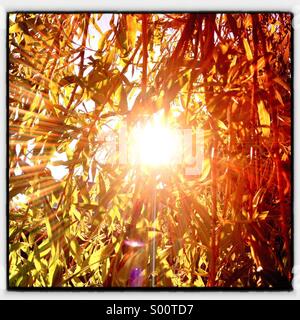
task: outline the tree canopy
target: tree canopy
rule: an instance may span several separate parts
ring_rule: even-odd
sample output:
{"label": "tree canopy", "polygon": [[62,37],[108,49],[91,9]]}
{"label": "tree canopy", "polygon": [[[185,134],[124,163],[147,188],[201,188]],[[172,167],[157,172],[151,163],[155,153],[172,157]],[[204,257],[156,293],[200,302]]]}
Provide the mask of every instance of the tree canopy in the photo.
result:
{"label": "tree canopy", "polygon": [[[153,277],[157,287],[209,287],[290,288],[292,263],[291,240],[291,125],[292,105],[291,14],[285,13],[111,13],[13,13],[9,14],[8,67],[9,81],[9,283],[11,287],[149,287]],[[157,171],[108,160],[111,156],[106,148],[105,136],[116,132],[125,119],[129,129],[159,113],[171,127],[196,129],[200,127],[204,134],[204,157],[202,171],[196,175],[186,175],[180,166],[163,168]],[[151,248],[155,239],[157,248],[155,253],[156,271],[151,274]],[[156,220],[151,219],[155,205]]]}

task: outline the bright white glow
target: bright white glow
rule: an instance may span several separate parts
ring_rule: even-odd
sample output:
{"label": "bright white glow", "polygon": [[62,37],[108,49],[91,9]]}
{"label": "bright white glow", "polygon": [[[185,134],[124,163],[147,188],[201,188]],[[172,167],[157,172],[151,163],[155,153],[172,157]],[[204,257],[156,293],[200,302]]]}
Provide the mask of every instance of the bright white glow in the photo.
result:
{"label": "bright white glow", "polygon": [[125,244],[131,247],[136,248],[143,247],[144,245],[144,243],[139,241],[131,240],[125,240],[125,242],[124,240]]}
{"label": "bright white glow", "polygon": [[69,171],[66,166],[61,165],[59,166],[47,165],[47,166],[51,172],[52,177],[56,180],[61,180],[67,175]]}
{"label": "bright white glow", "polygon": [[17,163],[16,168],[15,167],[14,172],[15,176],[23,175],[22,174],[23,172],[21,168],[20,167],[19,163]]}
{"label": "bright white glow", "polygon": [[29,197],[24,194],[19,193],[18,195],[17,193],[17,195],[13,197],[11,202],[12,208],[16,209],[20,209],[22,206],[23,205],[27,204],[29,200]]}
{"label": "bright white glow", "polygon": [[[52,177],[56,180],[60,180],[64,178],[68,173],[69,171],[66,165],[56,165],[48,164],[47,167],[51,172]],[[54,163],[59,161],[64,162],[68,161],[68,159],[66,153],[61,153],[55,152],[52,158],[51,157],[51,162]]]}
{"label": "bright white glow", "polygon": [[181,141],[179,132],[173,129],[164,126],[157,121],[149,122],[144,125],[139,125],[132,131],[131,146],[129,155],[131,163],[153,166],[167,165],[175,163],[178,163],[178,155],[180,155]]}

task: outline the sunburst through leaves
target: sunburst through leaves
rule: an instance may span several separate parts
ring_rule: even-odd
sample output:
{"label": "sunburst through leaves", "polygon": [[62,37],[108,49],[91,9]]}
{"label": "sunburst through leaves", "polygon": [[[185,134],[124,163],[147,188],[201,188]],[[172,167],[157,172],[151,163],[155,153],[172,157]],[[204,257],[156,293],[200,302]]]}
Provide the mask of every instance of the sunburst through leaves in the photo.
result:
{"label": "sunburst through leaves", "polygon": [[9,280],[10,287],[61,287],[74,288],[103,287],[178,287],[261,288],[290,289],[292,280],[291,221],[291,115],[292,107],[291,14],[285,13],[69,13],[9,13],[8,47],[9,99]]}

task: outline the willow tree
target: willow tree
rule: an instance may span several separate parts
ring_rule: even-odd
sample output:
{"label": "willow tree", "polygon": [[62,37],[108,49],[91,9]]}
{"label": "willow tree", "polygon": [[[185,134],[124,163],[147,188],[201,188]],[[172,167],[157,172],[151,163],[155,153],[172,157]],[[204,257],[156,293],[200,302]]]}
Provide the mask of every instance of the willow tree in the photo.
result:
{"label": "willow tree", "polygon": [[[111,287],[151,286],[151,278],[158,287],[207,287],[290,288],[292,259],[291,244],[291,78],[291,15],[283,13],[239,14],[221,13],[165,14],[10,13],[8,53],[9,59],[9,282],[11,287]],[[201,128],[204,133],[204,159],[201,173],[187,176],[180,166],[166,167],[158,173],[126,163],[107,161],[111,156],[106,149],[106,135],[119,129],[120,122],[126,119],[129,129],[161,112],[170,125],[177,128]],[[152,220],[154,183],[156,196],[156,220]],[[149,255],[154,239],[156,243],[155,257]],[[151,259],[156,261],[155,273],[151,272]]]}

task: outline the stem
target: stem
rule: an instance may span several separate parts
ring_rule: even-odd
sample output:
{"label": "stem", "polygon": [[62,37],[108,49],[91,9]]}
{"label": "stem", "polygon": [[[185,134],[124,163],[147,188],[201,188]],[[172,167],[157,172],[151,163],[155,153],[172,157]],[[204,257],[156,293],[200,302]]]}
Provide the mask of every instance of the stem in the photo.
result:
{"label": "stem", "polygon": [[152,241],[150,256],[150,260],[151,274],[150,272],[151,278],[151,287],[155,287],[156,285],[155,273],[156,269],[156,225],[155,223],[157,214],[156,209],[156,188],[154,184],[153,198],[152,209],[152,223],[154,231],[154,235]]}
{"label": "stem", "polygon": [[[280,156],[279,139],[278,116],[278,110],[271,97],[270,105],[272,106],[272,125],[274,132],[274,154],[276,170],[279,199],[280,221],[281,235],[283,239],[284,243],[284,248],[286,251],[287,256],[287,260],[288,278],[291,279],[290,264],[291,260],[290,251],[289,230],[287,216],[284,205],[285,200],[284,193],[284,189],[282,173],[283,172],[281,162]],[[276,94],[274,92],[273,96]]]}
{"label": "stem", "polygon": [[147,62],[148,56],[147,47],[148,43],[147,26],[147,21],[148,17],[147,14],[143,14],[142,19],[142,32],[143,54],[143,62],[142,81],[142,98],[145,99],[145,97],[147,86]]}
{"label": "stem", "polygon": [[217,233],[216,229],[217,225],[217,170],[216,161],[217,141],[215,136],[214,139],[211,154],[211,168],[212,190],[212,213],[211,236],[211,254],[210,269],[208,282],[208,286],[213,288],[216,284],[216,263],[218,252],[217,237]]}
{"label": "stem", "polygon": [[[277,179],[277,187],[279,198],[280,222],[281,234],[284,244],[284,249],[286,250],[287,258],[287,275],[290,280],[292,276],[290,269],[291,265],[290,243],[289,232],[289,225],[287,215],[291,214],[285,211],[284,202],[285,202],[284,195],[284,190],[282,172],[283,172],[282,167],[280,156],[279,139],[278,114],[277,106],[274,101],[275,91],[271,88],[270,94],[268,98],[268,103],[270,107],[271,111],[271,129],[274,133],[274,151],[275,167]],[[258,27],[257,31],[263,45],[263,52],[265,55],[267,51],[266,44],[266,38],[264,32]],[[267,59],[265,59],[266,69],[269,69],[269,63]],[[266,78],[266,82],[269,83],[269,77],[267,73]]]}

